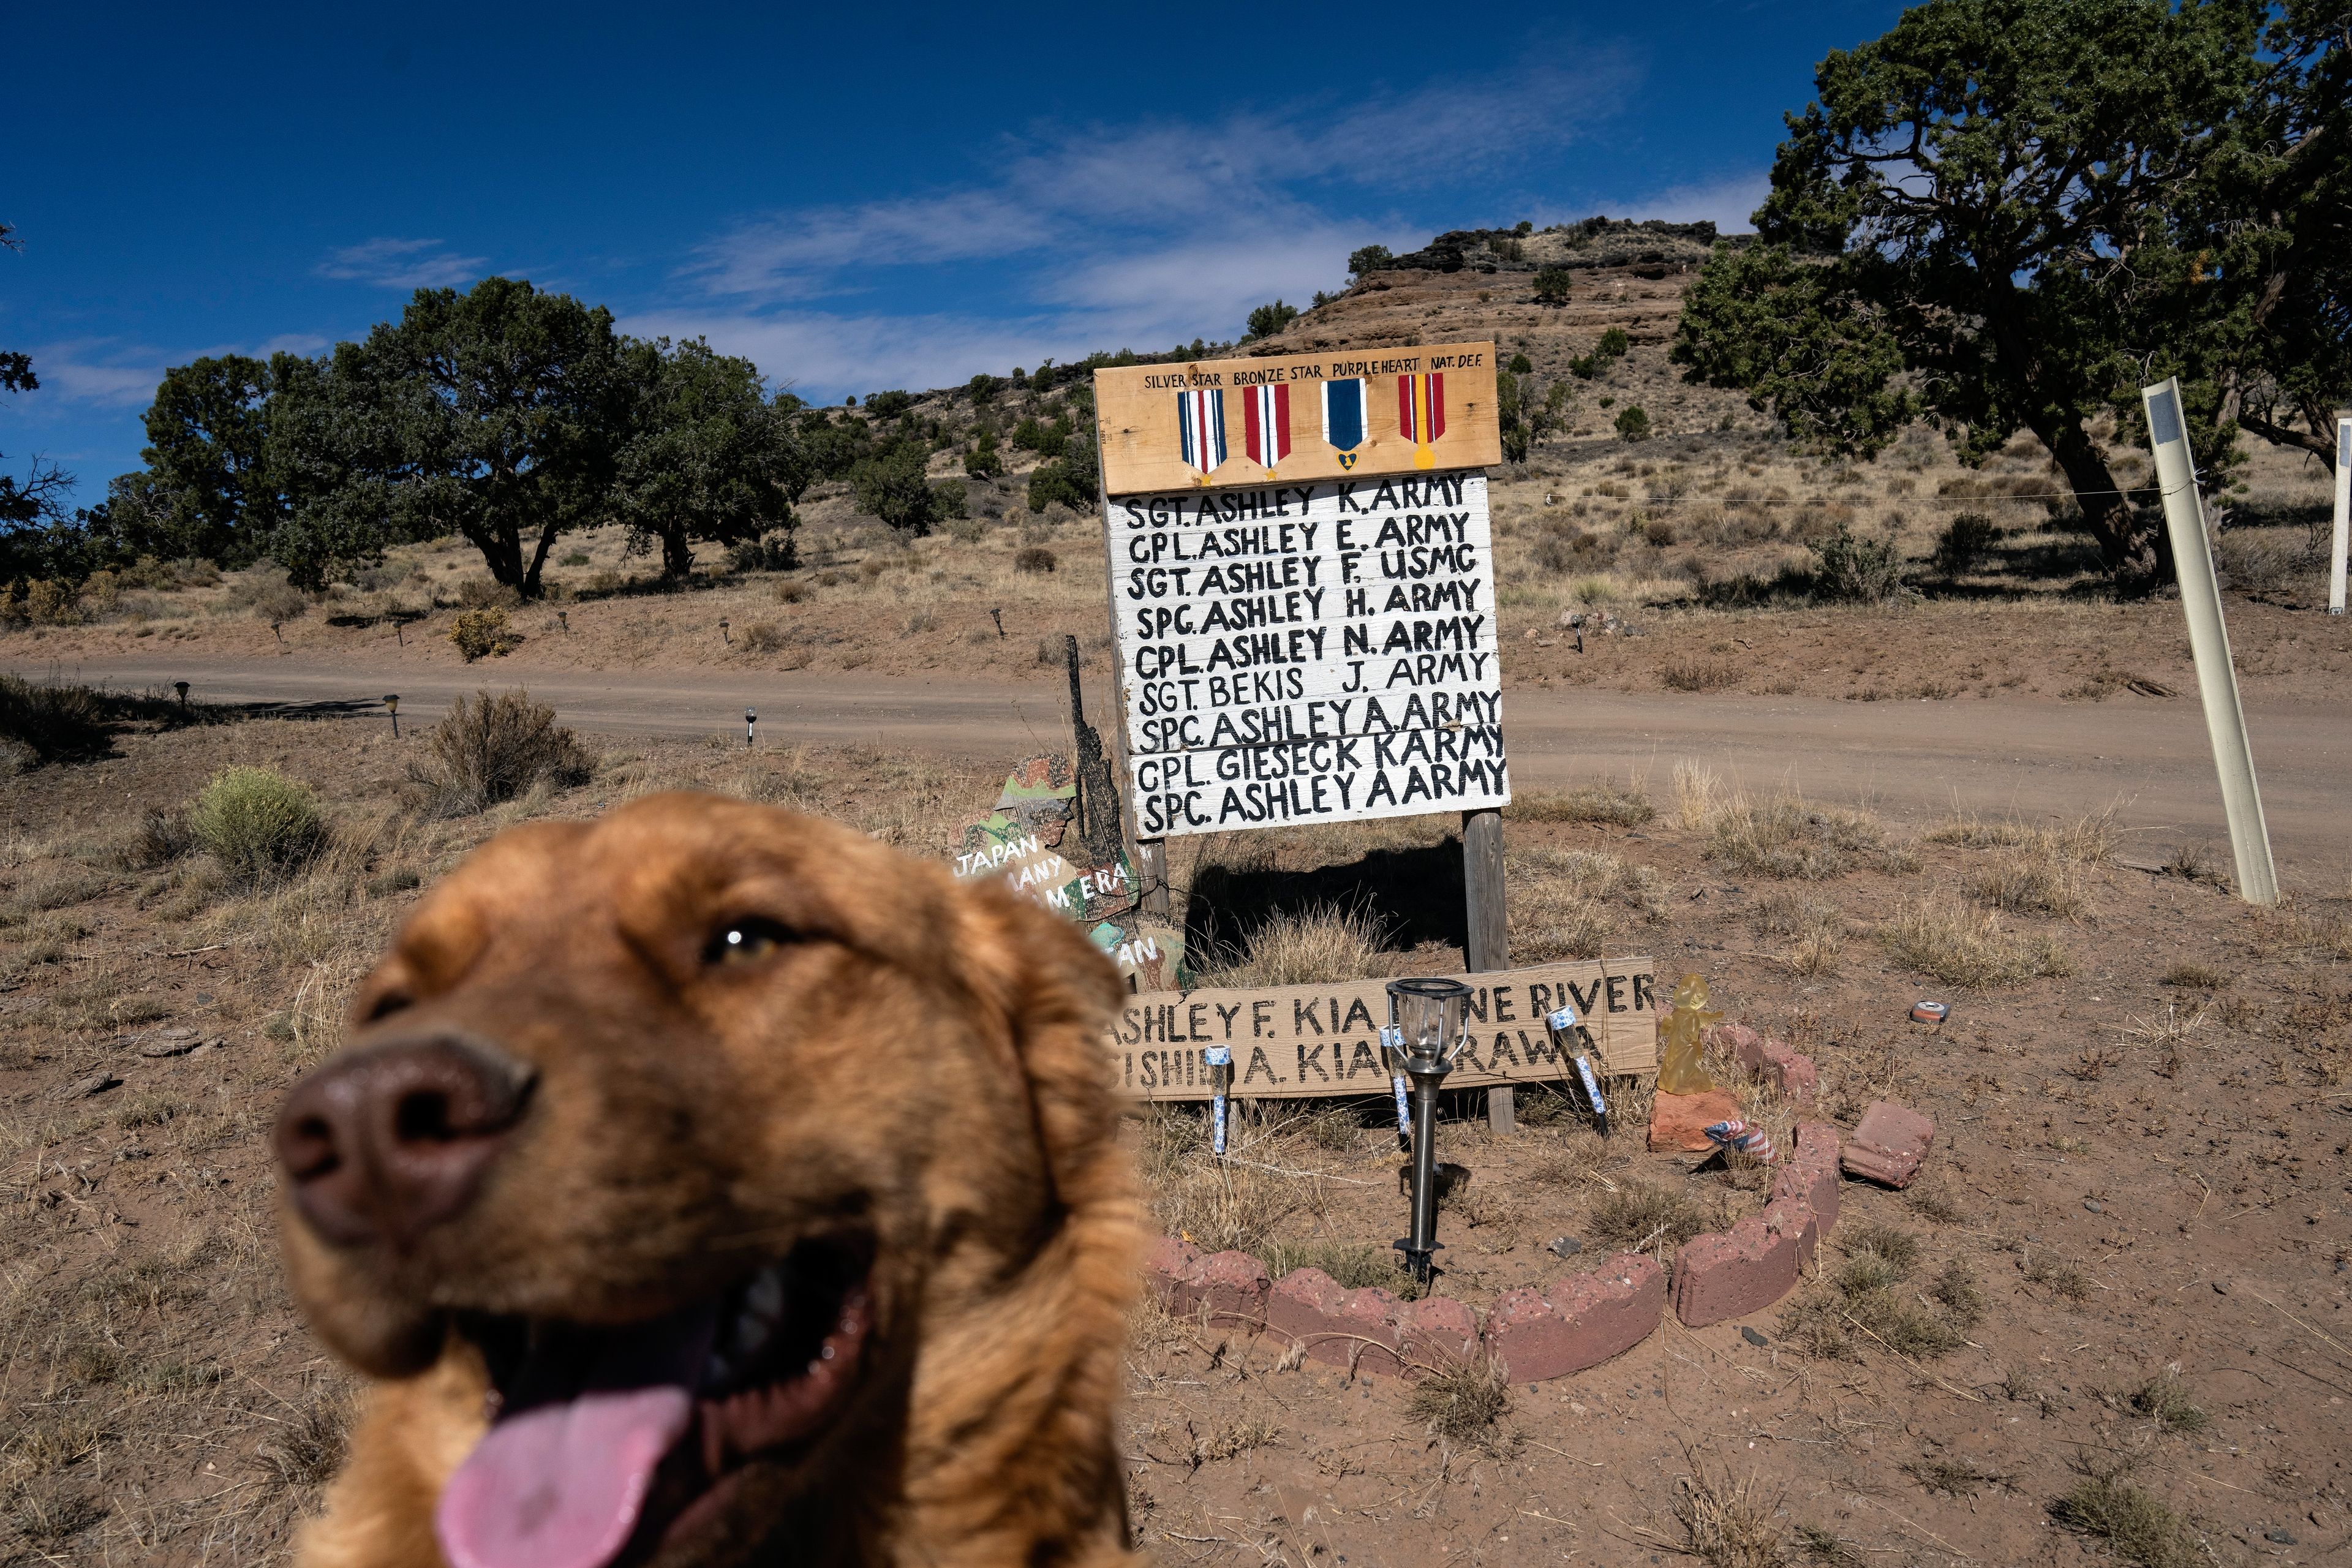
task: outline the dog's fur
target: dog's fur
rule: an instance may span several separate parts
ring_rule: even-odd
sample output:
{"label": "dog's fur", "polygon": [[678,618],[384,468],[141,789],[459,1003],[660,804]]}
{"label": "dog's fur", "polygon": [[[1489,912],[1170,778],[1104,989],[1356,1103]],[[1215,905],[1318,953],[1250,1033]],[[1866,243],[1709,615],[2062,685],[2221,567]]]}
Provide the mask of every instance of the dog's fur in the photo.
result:
{"label": "dog's fur", "polygon": [[[470,1205],[405,1256],[328,1245],[287,1205],[281,1224],[293,1287],[322,1340],[376,1383],[323,1514],[304,1531],[299,1554],[310,1568],[384,1568],[439,1563],[431,1521],[440,1489],[484,1429],[484,1363],[443,1329],[449,1310],[478,1310],[620,1324],[655,1316],[772,1259],[803,1229],[860,1213],[877,1238],[872,1349],[853,1404],[810,1453],[789,1465],[752,1460],[718,1529],[665,1549],[661,1563],[761,1562],[1096,1564],[1127,1560],[1124,1489],[1111,1425],[1141,1236],[1133,1179],[1119,1152],[1101,1038],[1119,990],[1112,968],[1072,926],[992,882],[962,882],[833,823],[719,797],[672,794],[638,801],[593,824],[535,824],[500,835],[426,898],[353,1001],[352,1049],[396,1030],[447,1028],[488,1040],[540,1074],[530,1108]],[[748,914],[775,921],[797,937],[760,963],[712,967],[701,958],[716,926]]]}

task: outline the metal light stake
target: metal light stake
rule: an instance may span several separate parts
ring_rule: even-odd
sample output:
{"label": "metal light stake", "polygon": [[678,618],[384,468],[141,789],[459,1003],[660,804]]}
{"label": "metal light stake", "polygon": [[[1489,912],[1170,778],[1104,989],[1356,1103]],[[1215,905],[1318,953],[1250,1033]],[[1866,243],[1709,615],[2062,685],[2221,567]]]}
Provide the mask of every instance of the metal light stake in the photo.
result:
{"label": "metal light stake", "polygon": [[745,711],[747,750],[753,748],[755,737],[756,711],[748,706]]}
{"label": "metal light stake", "polygon": [[1410,1236],[1393,1244],[1403,1252],[1415,1281],[1426,1286],[1433,1273],[1431,1253],[1440,1247],[1434,1237],[1436,1198],[1434,1122],[1438,1089],[1466,1046],[1466,1005],[1471,990],[1461,982],[1444,978],[1406,978],[1387,983],[1391,1018],[1387,1042],[1391,1072],[1410,1079],[1412,1120]]}
{"label": "metal light stake", "polygon": [[382,700],[391,716],[394,737],[398,739],[399,731],[397,715],[399,698],[397,694],[385,694]]}
{"label": "metal light stake", "polygon": [[1233,1070],[1233,1055],[1231,1047],[1217,1046],[1205,1048],[1202,1054],[1213,1089],[1212,1121],[1213,1151],[1220,1159],[1226,1153],[1229,1097]]}

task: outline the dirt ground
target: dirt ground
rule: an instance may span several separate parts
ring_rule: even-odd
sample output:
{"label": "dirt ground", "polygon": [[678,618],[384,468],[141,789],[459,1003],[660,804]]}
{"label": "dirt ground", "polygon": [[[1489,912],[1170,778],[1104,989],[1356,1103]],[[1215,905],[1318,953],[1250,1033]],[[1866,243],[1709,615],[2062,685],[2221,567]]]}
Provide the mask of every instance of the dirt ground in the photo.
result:
{"label": "dirt ground", "polygon": [[[1623,1359],[1487,1405],[1280,1363],[1275,1345],[1139,1314],[1125,1440],[1142,1543],[1166,1563],[1652,1562],[1701,1541],[1711,1562],[2340,1562],[2352,1527],[2344,1402],[2352,1393],[2345,1150],[2352,1136],[2352,900],[2310,897],[2270,913],[2229,900],[2192,853],[2160,875],[2120,866],[2100,821],[1931,823],[1924,833],[1821,805],[1736,796],[1694,764],[1640,795],[1615,781],[1517,802],[1507,823],[1512,945],[1519,959],[1648,952],[1662,971],[1703,970],[1725,1008],[1815,1055],[1839,1121],[1884,1093],[1934,1115],[1943,1131],[1921,1186],[1902,1196],[1849,1184],[1841,1225],[1791,1307],[1693,1333],[1669,1324]],[[648,789],[689,783],[837,815],[916,853],[936,855],[995,792],[992,767],[871,748],[758,752],[683,740],[611,747],[588,784],[454,817],[426,808],[406,766],[419,752],[374,722],[260,721],[125,731],[105,761],[46,766],[9,782],[0,879],[0,1562],[274,1561],[336,1456],[350,1390],[292,1314],[275,1259],[265,1131],[284,1088],[332,1043],[347,990],[416,892],[499,827],[534,815],[583,816]],[[1298,962],[1280,945],[1302,931],[1355,973],[1444,970],[1459,963],[1458,855],[1442,821],[1425,820],[1181,843],[1173,867],[1200,948],[1237,967]],[[1213,1169],[1184,1116],[1136,1121],[1129,1133],[1164,1222],[1210,1240],[1377,1279],[1404,1214],[1379,1105],[1274,1106],[1245,1127],[1239,1164]],[[1603,1145],[1536,1095],[1517,1132],[1491,1135],[1465,1101],[1440,1138],[1474,1180],[1441,1218],[1444,1290],[1473,1303],[1603,1258],[1634,1194],[1679,1211],[1723,1214],[1753,1197],[1620,1134]],[[148,825],[229,761],[274,765],[318,790],[334,833],[306,870],[252,888]],[[1349,931],[1327,915],[1376,852],[1385,871]],[[1906,1337],[1879,1312],[1913,1298],[1959,1339]],[[1939,1031],[1903,1021],[1918,994],[1955,1003]],[[1870,1268],[1895,1272],[1874,1295],[1847,1291]]]}

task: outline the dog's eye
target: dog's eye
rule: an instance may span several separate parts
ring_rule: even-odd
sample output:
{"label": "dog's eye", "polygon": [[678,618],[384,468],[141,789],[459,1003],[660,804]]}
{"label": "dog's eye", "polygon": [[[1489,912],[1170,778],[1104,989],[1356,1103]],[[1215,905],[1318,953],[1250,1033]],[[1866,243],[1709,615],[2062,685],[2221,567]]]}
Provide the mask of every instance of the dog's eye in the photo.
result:
{"label": "dog's eye", "polygon": [[722,964],[750,962],[765,957],[791,939],[791,933],[774,921],[759,919],[739,919],[723,922],[703,954],[706,963]]}

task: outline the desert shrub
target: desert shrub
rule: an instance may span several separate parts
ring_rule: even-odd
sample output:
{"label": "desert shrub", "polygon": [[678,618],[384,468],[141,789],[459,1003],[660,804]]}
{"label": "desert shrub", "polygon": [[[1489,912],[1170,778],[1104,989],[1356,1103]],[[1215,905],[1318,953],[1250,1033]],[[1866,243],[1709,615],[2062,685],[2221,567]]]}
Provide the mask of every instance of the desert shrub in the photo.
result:
{"label": "desert shrub", "polygon": [[785,639],[783,632],[777,623],[767,621],[748,623],[741,630],[741,646],[748,654],[772,654],[783,646]]}
{"label": "desert shrub", "polygon": [[468,664],[488,656],[504,657],[519,645],[520,638],[511,632],[505,609],[488,607],[470,610],[457,616],[446,636]]}
{"label": "desert shrub", "polygon": [[1534,282],[1534,295],[1540,303],[1556,306],[1567,304],[1571,295],[1571,275],[1567,268],[1545,267],[1537,271]]}
{"label": "desert shrub", "polygon": [[1614,427],[1619,438],[1630,443],[1646,440],[1652,433],[1651,422],[1645,411],[1639,405],[1627,405],[1615,416]]}
{"label": "desert shrub", "polygon": [[1718,1473],[1694,1458],[1691,1472],[1678,1479],[1674,1497],[1674,1515],[1685,1532],[1684,1553],[1712,1568],[1785,1568],[1790,1561],[1781,1517],[1785,1512],[1785,1490],[1772,1489],[1758,1476],[1736,1479],[1727,1468]]}
{"label": "desert shrub", "polygon": [[1271,303],[1256,307],[1249,312],[1245,321],[1246,341],[1272,336],[1285,329],[1299,313],[1297,309],[1278,299]]}
{"label": "desert shrub", "polygon": [[773,596],[780,604],[793,605],[803,602],[808,595],[808,585],[801,582],[789,580],[777,583],[773,590]]}
{"label": "desert shrub", "polygon": [[1511,374],[1517,375],[1524,375],[1531,374],[1534,368],[1532,362],[1525,353],[1517,353],[1513,355],[1507,367]]}
{"label": "desert shrub", "polygon": [[12,584],[10,593],[0,603],[0,615],[9,621],[48,626],[79,626],[86,616],[77,590],[71,584],[49,579],[37,579]]}
{"label": "desert shrub", "polygon": [[20,768],[43,763],[102,755],[109,749],[108,706],[101,693],[88,686],[36,684],[11,675],[0,675],[0,773],[13,771],[6,759],[14,758]]}
{"label": "desert shrub", "polygon": [[1941,577],[1951,580],[1979,571],[2001,536],[2000,529],[1983,514],[1963,512],[1953,518],[1938,534],[1931,561],[1932,569]]}
{"label": "desert shrub", "polygon": [[1389,268],[1394,260],[1392,255],[1387,247],[1375,244],[1360,247],[1351,253],[1348,261],[1348,269],[1350,274],[1360,278],[1372,272]]}
{"label": "desert shrub", "polygon": [[967,544],[977,544],[986,537],[988,530],[984,520],[959,515],[947,525],[946,531],[956,542]]}
{"label": "desert shrub", "polygon": [[1892,598],[1901,587],[1902,561],[1899,549],[1892,534],[1874,541],[1854,535],[1850,524],[1841,521],[1828,539],[1807,543],[1814,557],[1814,590],[1817,597],[1832,602],[1874,604]]}
{"label": "desert shrub", "polygon": [[249,611],[256,618],[273,623],[298,619],[306,614],[311,603],[310,597],[287,581],[283,575],[257,570],[245,575],[230,588],[225,602],[230,609]]}
{"label": "desert shrub", "polygon": [[310,788],[266,767],[236,765],[217,773],[198,795],[188,822],[194,841],[239,880],[252,884],[289,873],[308,863],[326,843],[326,824]]}
{"label": "desert shrub", "polygon": [[541,781],[566,787],[587,782],[594,764],[571,729],[556,725],[554,710],[518,690],[497,694],[480,690],[472,700],[460,697],[430,737],[431,765],[411,775],[432,789],[437,807],[451,813],[471,813],[514,797]]}
{"label": "desert shrub", "polygon": [[1026,574],[1050,574],[1057,570],[1058,559],[1054,552],[1042,546],[1026,546],[1015,552],[1013,563],[1016,572]]}

